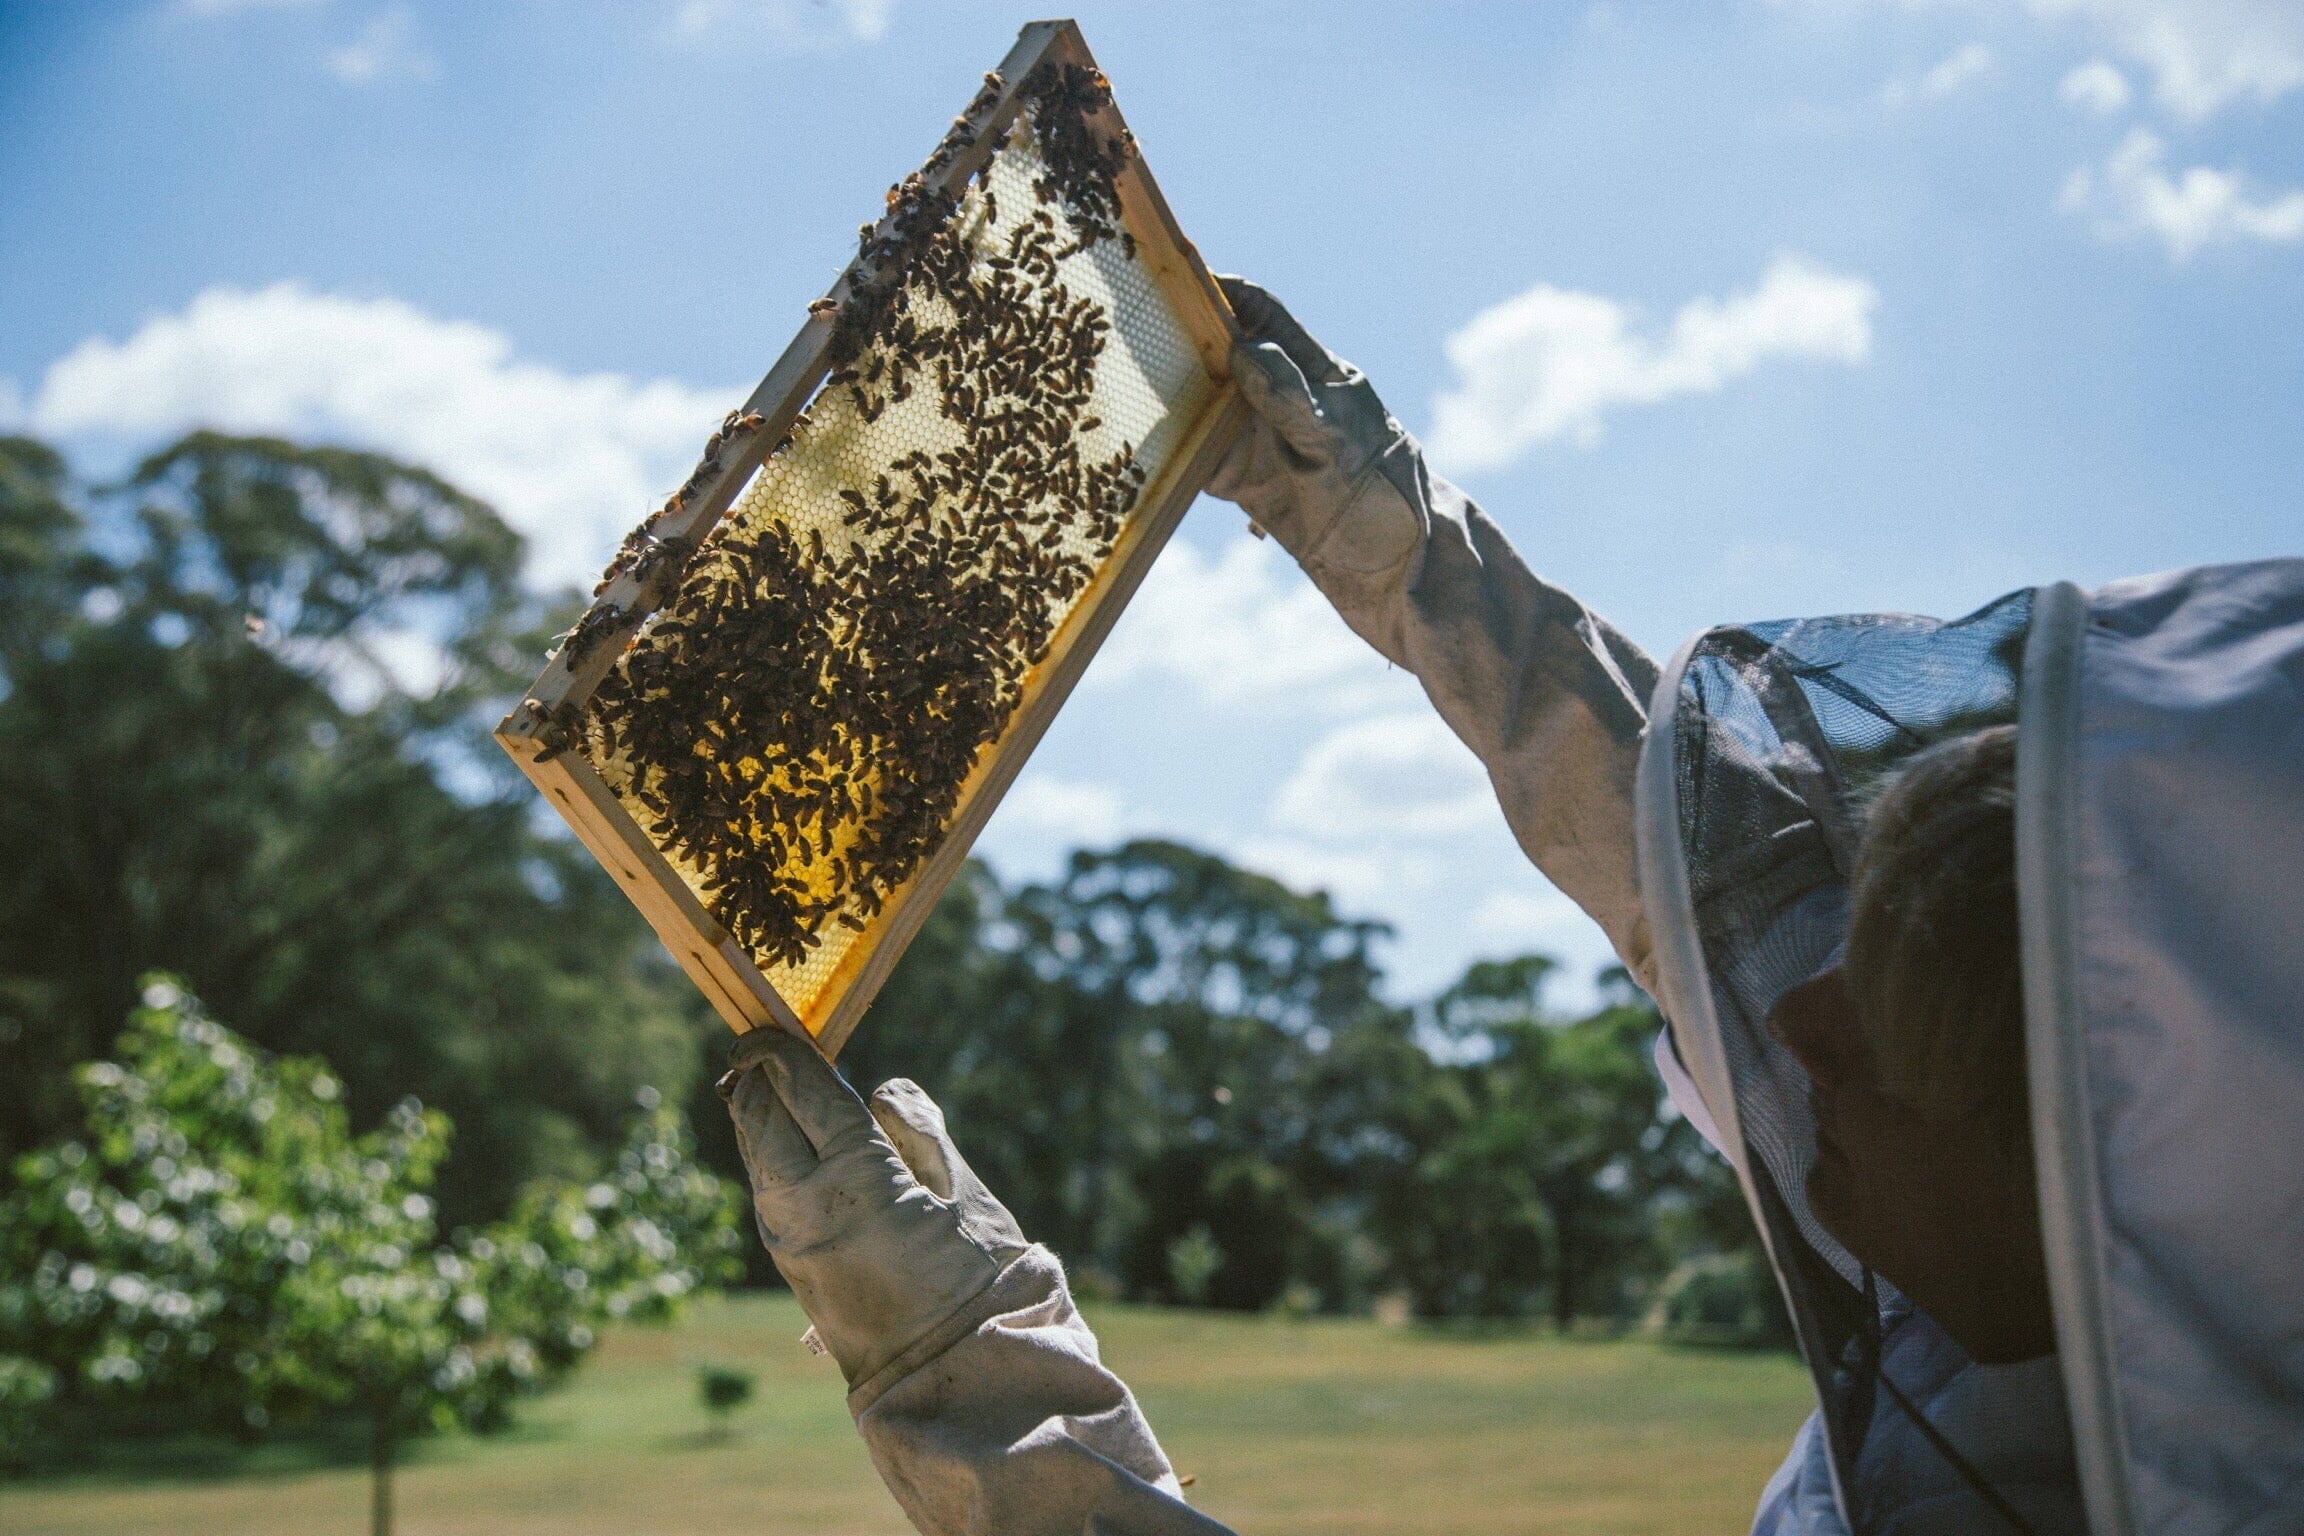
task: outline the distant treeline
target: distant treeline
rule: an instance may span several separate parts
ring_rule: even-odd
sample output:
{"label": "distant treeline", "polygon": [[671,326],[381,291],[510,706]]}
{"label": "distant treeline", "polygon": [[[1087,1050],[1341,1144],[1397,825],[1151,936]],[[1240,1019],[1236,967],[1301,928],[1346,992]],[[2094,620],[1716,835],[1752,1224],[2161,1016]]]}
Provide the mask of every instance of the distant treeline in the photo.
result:
{"label": "distant treeline", "polygon": [[1356,1309],[1395,1294],[1426,1316],[1630,1318],[1679,1255],[1734,1248],[1743,1230],[1732,1187],[1686,1124],[1663,1112],[1648,1052],[1660,1021],[1619,973],[1608,1005],[1588,1018],[1558,1022],[1542,1009],[1543,957],[1479,964],[1426,1008],[1383,1003],[1370,947],[1381,929],[1338,917],[1331,904],[1171,842],[1137,842],[1108,853],[1076,853],[1061,880],[1006,889],[979,867],[941,906],[845,1058],[860,1082],[899,1072],[918,1078],[944,1106],[964,1151],[1026,1227],[1066,1255],[1077,1275],[1130,1297],[1241,1308]]}
{"label": "distant treeline", "polygon": [[[202,433],[160,451],[117,484],[91,485],[41,443],[0,438],[0,934],[0,1157],[49,1141],[74,1119],[69,1066],[106,1052],[148,971],[172,971],[253,1041],[334,1065],[357,1123],[374,1123],[408,1093],[448,1112],[460,1131],[438,1188],[443,1229],[497,1218],[530,1179],[585,1176],[616,1148],[634,1092],[645,1083],[689,1105],[707,1160],[737,1175],[732,1139],[709,1085],[727,1036],[601,871],[553,825],[486,736],[580,601],[521,583],[522,541],[491,510],[424,471],[372,454]],[[1549,1015],[1540,956],[1483,963],[1423,1007],[1384,1001],[1372,926],[1198,850],[1147,841],[1075,857],[1059,880],[1010,886],[973,863],[932,916],[843,1058],[860,1085],[908,1074],[940,1099],[978,1172],[1091,1291],[1239,1308],[1361,1309],[1397,1297],[1422,1315],[1632,1321],[1664,1305],[1682,1333],[1756,1340],[1778,1325],[1732,1178],[1662,1102],[1647,1054],[1659,1020],[1620,975],[1589,1018]]]}

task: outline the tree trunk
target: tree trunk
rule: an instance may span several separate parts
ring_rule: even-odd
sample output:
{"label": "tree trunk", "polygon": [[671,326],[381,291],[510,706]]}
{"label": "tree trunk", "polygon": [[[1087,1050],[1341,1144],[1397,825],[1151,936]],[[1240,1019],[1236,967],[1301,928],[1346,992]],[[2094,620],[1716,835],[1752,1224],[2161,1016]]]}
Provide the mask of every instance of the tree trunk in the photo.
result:
{"label": "tree trunk", "polygon": [[394,1405],[381,1399],[374,1405],[372,1425],[372,1459],[371,1536],[391,1536],[393,1520],[392,1481],[396,1453]]}
{"label": "tree trunk", "polygon": [[1571,1221],[1563,1208],[1555,1217],[1556,1253],[1556,1267],[1552,1312],[1555,1331],[1563,1336],[1568,1333],[1576,1315],[1576,1295],[1575,1282],[1581,1257],[1575,1250]]}

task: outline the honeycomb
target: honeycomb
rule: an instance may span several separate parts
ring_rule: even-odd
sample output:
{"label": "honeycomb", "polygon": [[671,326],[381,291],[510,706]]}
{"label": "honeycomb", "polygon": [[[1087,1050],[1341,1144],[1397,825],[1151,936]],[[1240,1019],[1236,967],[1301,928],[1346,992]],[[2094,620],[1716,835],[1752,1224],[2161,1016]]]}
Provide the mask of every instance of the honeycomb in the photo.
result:
{"label": "honeycomb", "polygon": [[1183,324],[1120,223],[1112,176],[1133,147],[1093,129],[1107,87],[1090,69],[1047,65],[1025,84],[1025,109],[956,197],[915,176],[890,193],[892,235],[864,238],[880,280],[852,286],[835,321],[832,371],[787,438],[754,475],[585,706],[580,747],[629,814],[800,1019],[819,1030],[909,886],[948,836],[1016,717],[1057,659],[1068,621],[1099,588],[1147,485],[1154,484],[1213,390]]}

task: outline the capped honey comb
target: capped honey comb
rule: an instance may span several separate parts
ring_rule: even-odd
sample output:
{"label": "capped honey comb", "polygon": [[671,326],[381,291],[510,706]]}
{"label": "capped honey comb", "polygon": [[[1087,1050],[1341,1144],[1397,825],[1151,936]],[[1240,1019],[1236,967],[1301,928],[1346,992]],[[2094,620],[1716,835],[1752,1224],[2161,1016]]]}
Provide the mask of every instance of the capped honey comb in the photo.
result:
{"label": "capped honey comb", "polygon": [[777,369],[713,439],[696,474],[624,544],[588,612],[499,735],[621,881],[734,1026],[796,1023],[837,1049],[1236,427],[1239,411],[1222,373],[1230,319],[1190,247],[1179,237],[1075,28],[1060,23],[1030,26],[920,171],[889,191],[884,216],[861,231],[859,254]]}

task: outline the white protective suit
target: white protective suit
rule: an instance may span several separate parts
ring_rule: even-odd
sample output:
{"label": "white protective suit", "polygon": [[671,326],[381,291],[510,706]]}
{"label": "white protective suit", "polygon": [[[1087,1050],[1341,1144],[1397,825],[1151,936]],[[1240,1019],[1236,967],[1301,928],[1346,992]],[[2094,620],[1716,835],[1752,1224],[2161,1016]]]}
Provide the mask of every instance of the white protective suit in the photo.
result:
{"label": "white protective suit", "polygon": [[[1958,625],[1880,618],[1712,632],[1665,671],[1578,601],[1534,576],[1482,511],[1430,471],[1359,373],[1324,350],[1258,288],[1225,280],[1246,330],[1233,370],[1257,417],[1213,482],[1291,552],[1355,631],[1408,671],[1486,766],[1516,838],[1539,868],[1596,919],[1673,1024],[1657,1055],[1676,1097],[1737,1168],[1784,1283],[1823,1405],[1762,1497],[1758,1532],[2079,1530],[2074,1457],[2097,1535],[2304,1531],[2304,1033],[2294,1023],[2304,975],[2304,561],[2009,599]],[[2013,1367],[1982,1368],[1807,1218],[1800,1182],[1814,1145],[1796,1064],[1748,1026],[1838,951],[1854,793],[1925,740],[2018,714],[2020,839],[2033,1101],[2061,1354]],[[955,1151],[933,1103],[901,1080],[862,1102],[804,1040],[760,1030],[741,1039],[724,1083],[751,1173],[762,1236],[847,1378],[858,1429],[907,1516],[929,1536],[1157,1536],[1225,1529],[1191,1509],[1130,1392],[1101,1363],[1052,1255],[1028,1243]],[[2235,871],[2253,857],[2258,878],[2234,906]],[[1897,686],[1913,666],[1934,686]]]}

